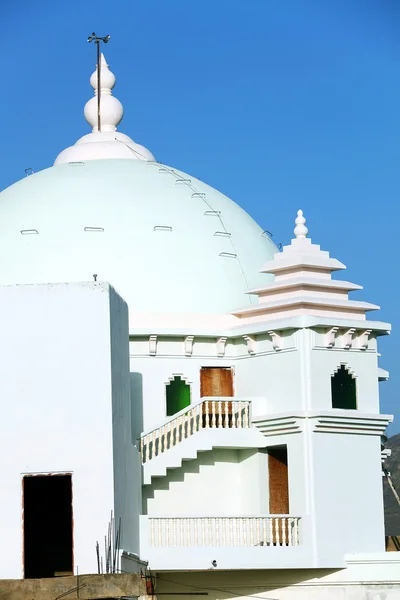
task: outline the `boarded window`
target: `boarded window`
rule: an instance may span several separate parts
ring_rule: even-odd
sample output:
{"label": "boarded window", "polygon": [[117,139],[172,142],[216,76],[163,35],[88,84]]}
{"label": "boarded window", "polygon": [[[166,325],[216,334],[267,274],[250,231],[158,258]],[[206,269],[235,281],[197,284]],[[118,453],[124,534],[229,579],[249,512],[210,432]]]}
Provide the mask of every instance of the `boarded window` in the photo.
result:
{"label": "boarded window", "polygon": [[[234,393],[233,388],[233,372],[232,368],[211,367],[202,367],[200,374],[200,397],[232,397]],[[203,427],[220,427],[233,427],[232,402],[225,402],[221,407],[221,423],[219,414],[213,416],[213,412],[219,413],[218,409],[213,409],[212,402],[203,403]],[[207,420],[207,412],[209,416]]]}
{"label": "boarded window", "polygon": [[356,381],[352,374],[347,369],[344,365],[341,365],[331,378],[332,407],[338,409],[357,409],[356,385]]}
{"label": "boarded window", "polygon": [[209,367],[202,367],[200,375],[200,396],[203,397],[208,396],[225,397],[233,396],[233,372],[231,368]]}
{"label": "boarded window", "polygon": [[179,376],[174,376],[174,379],[170,383],[166,385],[166,412],[167,416],[171,416],[190,405],[190,386]]}
{"label": "boarded window", "polygon": [[289,491],[288,468],[287,446],[268,448],[269,491],[269,510],[270,514],[289,514]]}

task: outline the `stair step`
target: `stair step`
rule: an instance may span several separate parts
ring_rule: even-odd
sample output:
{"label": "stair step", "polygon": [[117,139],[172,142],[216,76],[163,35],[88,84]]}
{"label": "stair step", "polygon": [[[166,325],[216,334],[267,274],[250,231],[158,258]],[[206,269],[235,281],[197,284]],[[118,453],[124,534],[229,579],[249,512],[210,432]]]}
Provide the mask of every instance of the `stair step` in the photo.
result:
{"label": "stair step", "polygon": [[143,485],[151,485],[152,478],[158,478],[165,477],[169,469],[178,469],[182,467],[183,462],[188,462],[197,458],[200,453],[208,452],[215,448],[259,448],[267,446],[266,437],[260,432],[258,428],[248,428],[246,429],[204,429],[181,442],[172,448],[164,452],[150,460],[143,465]]}

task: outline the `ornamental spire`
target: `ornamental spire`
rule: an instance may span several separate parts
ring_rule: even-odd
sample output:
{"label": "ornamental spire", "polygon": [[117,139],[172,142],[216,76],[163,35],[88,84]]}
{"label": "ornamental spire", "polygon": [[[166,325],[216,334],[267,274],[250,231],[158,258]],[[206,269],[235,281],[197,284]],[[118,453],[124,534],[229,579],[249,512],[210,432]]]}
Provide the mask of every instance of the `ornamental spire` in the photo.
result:
{"label": "ornamental spire", "polygon": [[305,217],[303,216],[303,212],[300,208],[297,213],[297,217],[295,221],[296,226],[294,230],[294,232],[296,239],[305,239],[308,233],[308,229],[305,225],[306,221]]}
{"label": "ornamental spire", "polygon": [[122,119],[124,111],[120,101],[111,94],[116,81],[103,54],[99,50],[99,41],[107,42],[109,37],[97,39],[93,33],[88,40],[97,42],[98,58],[97,68],[90,78],[90,83],[94,91],[94,95],[86,104],[84,108],[84,115],[87,121],[92,127],[92,132],[83,136],[72,146],[63,150],[56,158],[55,165],[66,163],[85,162],[90,160],[111,159],[124,159],[150,161],[156,160],[152,153],[145,147],[135,142],[128,136],[115,130]]}
{"label": "ornamental spire", "polygon": [[92,127],[92,132],[111,132],[116,130],[118,125],[122,119],[124,111],[122,105],[119,100],[111,95],[116,81],[115,75],[110,70],[103,53],[100,56],[100,103],[98,103],[98,65],[90,78],[90,84],[94,91],[94,97],[87,102],[84,108],[84,115],[86,120]]}

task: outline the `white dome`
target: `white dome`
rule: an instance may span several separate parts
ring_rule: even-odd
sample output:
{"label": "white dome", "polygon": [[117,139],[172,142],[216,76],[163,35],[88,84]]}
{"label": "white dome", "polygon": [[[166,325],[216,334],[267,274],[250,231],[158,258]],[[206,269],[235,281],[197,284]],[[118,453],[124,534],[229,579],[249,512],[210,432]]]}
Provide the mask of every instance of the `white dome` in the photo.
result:
{"label": "white dome", "polygon": [[252,301],[245,291],[268,281],[269,276],[258,273],[262,265],[273,257],[276,247],[247,213],[221,193],[192,177],[158,163],[139,160],[109,159],[57,165],[22,180],[0,193],[0,284],[68,282],[93,280],[93,275],[110,282],[128,303],[131,311],[163,313],[170,312],[208,314],[226,312]]}

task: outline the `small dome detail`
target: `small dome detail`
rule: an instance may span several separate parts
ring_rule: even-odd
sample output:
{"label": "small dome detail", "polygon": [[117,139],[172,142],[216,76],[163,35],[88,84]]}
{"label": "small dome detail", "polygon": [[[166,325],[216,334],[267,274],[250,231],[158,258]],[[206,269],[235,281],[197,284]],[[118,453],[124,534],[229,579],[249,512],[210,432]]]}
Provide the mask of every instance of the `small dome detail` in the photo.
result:
{"label": "small dome detail", "polygon": [[128,159],[150,161],[155,161],[153,154],[145,147],[135,142],[127,135],[117,132],[117,127],[123,118],[124,110],[121,103],[112,93],[116,80],[103,54],[100,56],[100,132],[98,128],[98,111],[97,66],[90,78],[90,84],[94,91],[94,95],[86,104],[84,108],[85,119],[92,128],[92,133],[83,136],[72,146],[62,151],[55,160],[55,165],[66,163],[105,159]]}

